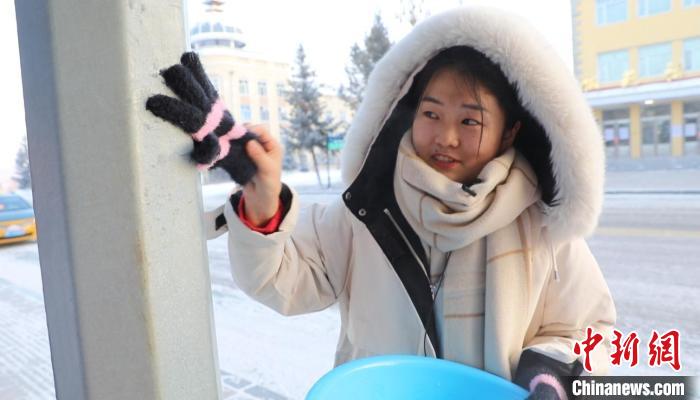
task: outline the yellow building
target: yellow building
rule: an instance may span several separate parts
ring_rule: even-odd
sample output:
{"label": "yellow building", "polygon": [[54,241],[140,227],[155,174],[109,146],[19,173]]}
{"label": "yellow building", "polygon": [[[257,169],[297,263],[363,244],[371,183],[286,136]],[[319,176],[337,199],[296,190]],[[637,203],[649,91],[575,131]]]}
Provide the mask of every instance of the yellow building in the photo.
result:
{"label": "yellow building", "polygon": [[608,156],[638,158],[642,157],[700,155],[700,0],[572,0],[574,65],[575,72],[599,123],[605,139]]}
{"label": "yellow building", "polygon": [[[289,113],[289,106],[283,96],[293,72],[291,65],[286,61],[246,49],[246,41],[242,31],[228,22],[224,14],[225,0],[206,0],[202,3],[207,7],[204,20],[195,22],[189,29],[189,46],[199,54],[206,72],[225,103],[237,121],[269,124],[271,133],[280,140],[284,118]],[[326,107],[327,114],[337,122],[343,122],[348,126],[351,116],[351,111],[337,95],[337,90],[322,86],[320,102]]]}
{"label": "yellow building", "polygon": [[353,112],[346,103],[337,95],[338,89],[334,87],[323,85],[322,84],[319,91],[320,93],[320,101],[324,108],[328,116],[332,117],[335,122],[340,123],[342,128],[347,129],[350,125]]}
{"label": "yellow building", "polygon": [[282,115],[286,106],[283,94],[291,73],[291,67],[287,62],[265,55],[245,50],[245,43],[240,30],[226,23],[221,17],[221,13],[208,12],[206,20],[197,22],[190,28],[190,42],[192,49],[198,52],[206,71],[221,97],[237,121],[256,123],[260,122],[269,124],[271,133],[279,138],[281,130]]}

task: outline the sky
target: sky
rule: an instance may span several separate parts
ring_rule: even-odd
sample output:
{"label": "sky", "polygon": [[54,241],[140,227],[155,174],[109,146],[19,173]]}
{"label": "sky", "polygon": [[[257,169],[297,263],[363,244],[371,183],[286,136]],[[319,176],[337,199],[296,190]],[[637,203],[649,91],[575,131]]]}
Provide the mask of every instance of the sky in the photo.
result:
{"label": "sky", "polygon": [[21,140],[26,134],[24,119],[24,114],[17,35],[13,1],[1,1],[0,6],[0,52],[3,56],[3,61],[0,65],[0,110],[2,110],[3,130],[0,134],[0,184],[10,178],[14,171],[15,156],[19,147]]}
{"label": "sky", "polygon": [[[371,28],[375,13],[380,14],[387,28],[391,41],[396,42],[411,30],[409,23],[401,20],[402,0],[381,1],[373,0],[334,1],[312,0],[276,1],[265,0],[239,1],[227,0],[225,18],[244,32],[250,50],[269,55],[292,63],[296,49],[300,43],[304,45],[310,65],[316,71],[319,82],[335,87],[344,82],[345,75],[344,68],[348,61],[350,47],[355,43],[362,41]],[[15,155],[26,132],[25,126],[18,45],[13,1],[1,1],[0,6],[0,52],[3,56],[3,61],[0,65],[0,103],[4,130],[0,136],[0,185],[13,175]],[[422,5],[424,15],[437,13],[461,5],[486,4],[506,9],[522,16],[540,30],[551,43],[561,58],[572,68],[571,17],[570,2],[565,0],[529,0],[423,0]],[[183,0],[186,23],[192,24],[204,17],[204,6],[200,0]]]}

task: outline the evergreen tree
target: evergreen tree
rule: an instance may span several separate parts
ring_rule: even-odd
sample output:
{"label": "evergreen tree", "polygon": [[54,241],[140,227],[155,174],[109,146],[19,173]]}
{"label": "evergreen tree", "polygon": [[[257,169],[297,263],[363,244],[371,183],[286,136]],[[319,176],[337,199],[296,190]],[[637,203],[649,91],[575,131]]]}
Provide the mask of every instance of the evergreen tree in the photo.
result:
{"label": "evergreen tree", "polygon": [[[283,170],[291,171],[299,169],[300,164],[297,160],[299,149],[300,149],[297,131],[290,129],[283,125],[282,130],[282,139],[284,150],[284,154],[282,166]],[[287,116],[282,114],[281,119],[287,121]]]}
{"label": "evergreen tree", "polygon": [[27,139],[25,135],[17,153],[15,162],[16,168],[16,175],[12,178],[18,183],[19,189],[26,189],[31,187],[31,179],[29,162],[28,149]]}
{"label": "evergreen tree", "polygon": [[291,171],[296,170],[300,167],[294,156],[296,154],[297,150],[288,143],[286,135],[283,139],[284,153],[282,164],[282,169],[286,171]]}
{"label": "evergreen tree", "polygon": [[320,101],[320,95],[318,87],[315,81],[315,73],[307,63],[305,52],[301,44],[297,51],[295,72],[289,82],[289,90],[286,94],[286,99],[291,108],[291,113],[286,119],[287,125],[283,131],[285,148],[285,152],[307,152],[311,155],[315,172],[320,186],[322,186],[316,150],[326,151],[327,143],[327,137],[336,128],[332,120],[328,118]]}
{"label": "evergreen tree", "polygon": [[[430,13],[424,10],[424,0],[401,0],[401,4],[402,10],[399,15],[399,19],[404,22],[407,22],[413,27],[421,20],[430,15]],[[459,1],[460,5],[462,5],[462,0]]]}
{"label": "evergreen tree", "polygon": [[388,51],[392,44],[388,38],[388,34],[379,14],[375,14],[374,23],[369,33],[364,40],[364,48],[362,48],[356,43],[351,47],[350,56],[350,62],[345,69],[348,79],[348,84],[340,87],[339,92],[339,97],[344,100],[354,112],[362,100],[362,96],[370,74],[376,64],[384,55]]}

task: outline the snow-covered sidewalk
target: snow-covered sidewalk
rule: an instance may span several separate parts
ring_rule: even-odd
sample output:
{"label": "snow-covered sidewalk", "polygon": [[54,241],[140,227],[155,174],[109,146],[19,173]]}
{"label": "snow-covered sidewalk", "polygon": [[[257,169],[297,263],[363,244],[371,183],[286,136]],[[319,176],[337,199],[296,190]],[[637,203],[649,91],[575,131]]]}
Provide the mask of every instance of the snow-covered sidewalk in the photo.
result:
{"label": "snow-covered sidewalk", "polygon": [[[225,235],[208,243],[218,353],[224,400],[263,399],[276,400],[301,399],[317,379],[332,368],[334,351],[339,327],[338,311],[333,308],[314,314],[295,317],[284,317],[250,299],[235,286],[228,270]],[[0,250],[0,400],[40,400],[55,399],[54,386],[37,248],[36,244],[29,243],[6,246]]]}

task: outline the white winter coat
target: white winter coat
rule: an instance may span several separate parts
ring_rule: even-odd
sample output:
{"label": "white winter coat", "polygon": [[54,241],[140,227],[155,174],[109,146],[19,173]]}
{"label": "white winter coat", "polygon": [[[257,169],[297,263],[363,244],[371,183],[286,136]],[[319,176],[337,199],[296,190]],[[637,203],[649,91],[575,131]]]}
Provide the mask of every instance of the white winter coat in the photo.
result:
{"label": "white winter coat", "polygon": [[[572,344],[583,339],[589,326],[606,338],[591,355],[594,374],[605,373],[609,364],[610,338],[616,315],[612,299],[600,270],[584,239],[595,228],[602,204],[604,165],[602,141],[588,106],[570,72],[533,28],[513,16],[494,9],[466,7],[437,15],[420,24],[406,38],[394,45],[372,72],[364,100],[352,124],[343,153],[343,178],[349,189],[328,205],[315,204],[300,210],[298,194],[290,190],[291,204],[277,232],[265,235],[250,230],[239,220],[231,201],[204,216],[210,239],[228,231],[229,253],[234,280],[249,296],[287,316],[321,310],[338,302],[342,325],[336,353],[336,365],[353,359],[380,354],[421,354],[436,355],[432,340],[424,341],[426,331],[418,310],[385,250],[378,244],[376,226],[368,223],[354,201],[360,201],[364,193],[351,191],[386,120],[417,71],[440,49],[456,45],[470,45],[498,63],[511,82],[516,82],[522,104],[544,126],[553,149],[551,158],[558,191],[556,208],[536,203],[505,227],[486,237],[487,254],[484,341],[484,370],[512,380],[521,352],[529,348],[567,364],[577,359]],[[489,237],[518,234],[524,248],[507,248],[501,244],[513,241],[493,240]],[[215,229],[215,217],[223,213],[227,225]],[[459,258],[449,261],[459,266]],[[460,295],[456,287],[451,295]]]}

